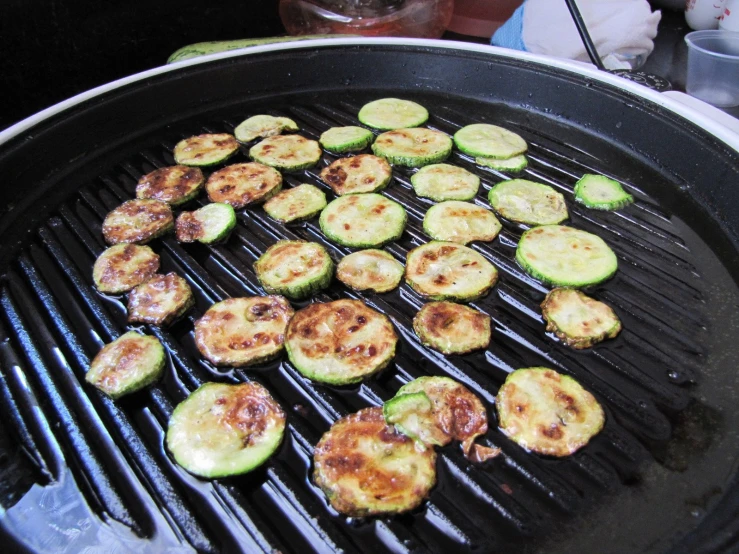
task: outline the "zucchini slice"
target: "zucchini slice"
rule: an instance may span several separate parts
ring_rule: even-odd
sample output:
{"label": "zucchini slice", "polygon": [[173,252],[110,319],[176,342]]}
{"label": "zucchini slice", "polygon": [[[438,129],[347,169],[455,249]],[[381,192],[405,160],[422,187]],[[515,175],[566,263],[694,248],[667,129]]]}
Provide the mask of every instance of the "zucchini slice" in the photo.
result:
{"label": "zucchini slice", "polygon": [[546,185],[522,179],[513,179],[506,181],[502,181],[491,188],[488,197],[490,203],[499,215],[511,221],[532,225],[548,225],[560,223],[569,217],[568,211],[563,195]]}
{"label": "zucchini slice", "polygon": [[378,293],[383,293],[394,289],[399,285],[404,273],[404,266],[386,251],[375,249],[366,249],[347,255],[340,261],[337,267],[337,278],[344,284],[357,291],[372,291]]}
{"label": "zucchini slice", "polygon": [[379,247],[389,242],[400,238],[406,226],[407,216],[405,209],[399,204],[379,194],[368,193],[340,197],[330,202],[320,215],[319,222],[322,231],[331,240],[341,245],[356,248],[370,248]]}
{"label": "zucchini slice", "polygon": [[422,168],[411,177],[411,183],[416,194],[420,197],[428,198],[435,201],[458,200],[471,200],[476,196],[480,183],[479,177],[460,167],[447,164],[432,164]]}
{"label": "zucchini slice", "polygon": [[215,165],[223,162],[237,153],[239,149],[239,145],[236,139],[230,134],[202,134],[185,139],[176,144],[174,151],[174,158],[177,164],[192,166],[205,167]]}
{"label": "zucchini slice", "polygon": [[211,174],[206,183],[206,191],[211,202],[228,204],[237,210],[247,205],[265,201],[279,192],[282,186],[282,176],[279,171],[260,163],[249,162],[229,165]]}
{"label": "zucchini slice", "polygon": [[246,143],[260,137],[265,138],[280,134],[286,131],[295,132],[299,130],[298,126],[292,119],[285,117],[277,117],[269,115],[255,115],[243,121],[235,128],[234,133],[235,137],[239,142]]}
{"label": "zucchini slice", "polygon": [[560,457],[570,455],[585,445],[603,428],[605,419],[604,413],[598,401],[573,378],[544,367],[517,369],[508,375],[496,398],[500,427],[512,440],[524,448],[541,454]]}
{"label": "zucchini slice", "polygon": [[141,177],[138,182],[136,189],[136,197],[140,199],[152,199],[164,202],[173,206],[182,204],[196,197],[200,191],[205,181],[201,168],[180,165],[164,167],[151,172]]}
{"label": "zucchini slice", "polygon": [[485,157],[477,157],[474,162],[478,165],[501,171],[520,172],[528,166],[528,160],[525,155],[521,154],[510,158],[500,159]]}
{"label": "zucchini slice", "polygon": [[593,209],[604,210],[618,210],[634,202],[634,197],[625,191],[619,182],[601,175],[590,174],[586,174],[577,182],[574,188],[575,197],[575,201]]}
{"label": "zucchini slice", "polygon": [[256,382],[247,382],[235,385],[219,383],[206,383],[201,386],[175,408],[170,419],[166,435],[166,444],[177,463],[191,473],[206,478],[213,478],[244,474],[263,464],[277,449],[283,439],[286,423],[286,414],[265,388]]}
{"label": "zucchini slice", "polygon": [[383,158],[393,164],[408,167],[420,167],[444,161],[452,152],[452,141],[450,137],[442,132],[423,128],[413,128],[411,129],[402,129],[386,132],[378,136],[372,146],[374,154]]}
{"label": "zucchini slice", "polygon": [[362,154],[352,157],[339,159],[323,169],[320,174],[321,179],[330,186],[337,195],[375,192],[385,188],[392,178],[392,169],[386,160],[370,154]]}
{"label": "zucchini slice", "polygon": [[108,244],[133,243],[144,244],[172,230],[174,226],[174,217],[168,204],[156,200],[146,199],[128,200],[109,213],[103,221],[102,230],[105,240]]}
{"label": "zucchini slice", "polygon": [[502,225],[491,211],[471,203],[458,201],[445,201],[431,207],[427,212],[423,221],[423,228],[425,233],[435,240],[454,242],[460,244],[466,244],[473,241],[492,241],[500,232]]}
{"label": "zucchini slice", "polygon": [[423,345],[447,355],[454,354],[465,354],[474,350],[486,348],[491,341],[491,317],[470,307],[450,302],[429,302],[423,306],[413,319],[413,328]]}
{"label": "zucchini slice", "polygon": [[465,246],[447,242],[433,241],[410,251],[407,256],[405,280],[418,293],[431,300],[454,300],[462,302],[473,301],[482,297],[495,285],[498,275],[497,269],[479,253]]}
{"label": "zucchini slice", "polygon": [[156,337],[143,335],[133,330],[122,335],[117,339],[103,347],[101,351],[95,356],[86,375],[85,380],[115,400],[123,396],[140,390],[160,379],[163,374],[165,365],[165,350]]}
{"label": "zucchini slice", "polygon": [[270,360],[278,356],[283,348],[286,327],[294,312],[288,301],[280,296],[232,298],[213,304],[195,324],[195,341],[200,353],[214,365],[237,367],[251,365]]}
{"label": "zucchini slice", "polygon": [[426,498],[436,482],[436,454],[433,449],[420,447],[416,442],[386,424],[380,407],[364,409],[336,421],[322,437],[316,446],[314,453],[314,481],[323,491],[332,507],[342,514],[357,517],[400,513],[415,509]]}
{"label": "zucchini slice", "polygon": [[360,122],[370,127],[380,130],[392,130],[404,128],[417,127],[424,124],[428,120],[429,114],[426,108],[415,102],[394,98],[383,98],[365,104],[358,113],[358,118]]}
{"label": "zucchini slice", "polygon": [[166,327],[178,319],[194,306],[195,300],[191,289],[186,280],[175,273],[169,273],[165,275],[156,275],[145,283],[136,287],[129,293],[128,302],[128,321],[144,323]]}
{"label": "zucchini slice", "polygon": [[157,273],[160,263],[160,257],[147,246],[131,244],[118,244],[107,249],[98,257],[93,266],[93,280],[96,287],[100,292],[115,294],[125,292],[146,281]]}
{"label": "zucchini slice", "polygon": [[516,250],[516,260],[529,274],[545,283],[557,286],[580,288],[600,283],[612,277],[618,269],[618,260],[614,252],[601,238],[588,232],[561,225],[548,225],[533,228],[523,233]]}
{"label": "zucchini slice", "polygon": [[322,147],[328,151],[337,154],[362,150],[368,147],[372,143],[374,136],[372,132],[364,128],[356,126],[346,126],[342,127],[333,127],[321,134],[319,141]]}
{"label": "zucchini slice", "polygon": [[523,138],[517,134],[504,128],[489,124],[474,124],[463,127],[454,134],[454,141],[458,149],[464,153],[476,157],[507,159],[522,154],[527,151],[527,144]]}
{"label": "zucchini slice", "polygon": [[321,159],[322,151],[318,142],[298,135],[279,135],[264,139],[249,150],[250,157],[257,162],[279,169],[287,171],[297,171],[313,166]]}
{"label": "zucchini slice", "polygon": [[295,187],[282,191],[267,201],[264,205],[264,209],[267,214],[274,219],[283,223],[300,221],[309,219],[320,213],[327,206],[326,196],[323,191],[312,185],[308,184],[302,184]]}
{"label": "zucchini slice", "polygon": [[576,349],[588,348],[603,340],[616,337],[621,330],[621,322],[611,307],[586,295],[580,291],[570,289],[556,288],[549,292],[541,305],[543,316],[547,322],[546,330],[554,333],[564,343]]}
{"label": "zucchini slice", "polygon": [[433,415],[433,405],[424,391],[414,393],[397,395],[383,404],[383,414],[387,423],[393,425],[397,431],[425,445],[438,445],[443,446],[449,442],[449,438],[437,425]]}
{"label": "zucchini slice", "polygon": [[192,212],[182,212],[177,218],[175,224],[176,239],[180,242],[189,243],[197,241],[206,244],[226,241],[236,224],[236,215],[233,207],[225,203],[212,203]]}
{"label": "zucchini slice", "polygon": [[268,294],[280,294],[295,300],[303,299],[329,286],[333,277],[334,265],[328,253],[323,246],[317,243],[298,240],[283,240],[272,245],[254,264],[256,275],[260,283]]}
{"label": "zucchini slice", "polygon": [[396,334],[388,318],[357,300],[342,299],[333,302],[312,304],[296,312],[287,328],[286,349],[290,360],[300,373],[315,381],[336,385],[343,385],[356,383],[386,367],[394,357],[397,340]]}

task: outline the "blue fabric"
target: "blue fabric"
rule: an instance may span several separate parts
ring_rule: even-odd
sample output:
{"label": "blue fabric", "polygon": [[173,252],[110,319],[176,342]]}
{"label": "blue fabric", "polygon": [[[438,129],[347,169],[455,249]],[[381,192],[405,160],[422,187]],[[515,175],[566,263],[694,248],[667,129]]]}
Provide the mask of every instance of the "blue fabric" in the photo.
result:
{"label": "blue fabric", "polygon": [[523,51],[527,50],[523,41],[522,35],[523,27],[523,13],[525,5],[521,5],[512,15],[495,33],[491,39],[491,45]]}

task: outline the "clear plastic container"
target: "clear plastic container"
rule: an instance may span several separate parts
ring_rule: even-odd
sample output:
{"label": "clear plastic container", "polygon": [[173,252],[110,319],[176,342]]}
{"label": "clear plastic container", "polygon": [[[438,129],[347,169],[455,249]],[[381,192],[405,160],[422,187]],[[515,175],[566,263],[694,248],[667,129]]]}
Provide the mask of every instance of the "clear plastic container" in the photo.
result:
{"label": "clear plastic container", "polygon": [[705,30],[692,32],[686,35],[685,39],[688,46],[688,63],[686,79],[686,92],[690,95],[718,107],[730,107],[739,106],[739,33],[719,30]]}

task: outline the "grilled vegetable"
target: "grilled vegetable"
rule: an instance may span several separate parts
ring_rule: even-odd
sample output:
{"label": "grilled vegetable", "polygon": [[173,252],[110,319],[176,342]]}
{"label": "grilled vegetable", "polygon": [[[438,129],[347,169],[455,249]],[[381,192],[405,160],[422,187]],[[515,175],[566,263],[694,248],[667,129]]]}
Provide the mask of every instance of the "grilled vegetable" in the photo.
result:
{"label": "grilled vegetable", "polygon": [[205,134],[191,137],[178,142],[174,149],[174,156],[176,163],[188,166],[194,166],[203,167],[215,165],[223,162],[238,152],[239,146],[235,138],[229,134]]}
{"label": "grilled vegetable", "polygon": [[216,383],[207,383],[201,386],[175,408],[170,419],[166,437],[166,445],[178,464],[191,473],[208,478],[224,477],[246,473],[263,464],[278,448],[284,435],[286,420],[285,413],[264,387],[254,381],[235,385]]}
{"label": "grilled vegetable", "polygon": [[525,155],[520,154],[509,158],[501,159],[481,157],[475,158],[475,164],[497,170],[513,172],[520,172],[528,166],[528,160]]}
{"label": "grilled vegetable", "polygon": [[165,361],[165,352],[163,347],[156,337],[143,335],[134,331],[130,331],[122,335],[114,341],[106,345],[94,358],[86,375],[85,380],[112,398],[117,399],[123,396],[140,390],[160,379],[164,371]]}
{"label": "grilled vegetable", "polygon": [[160,257],[148,247],[132,244],[119,244],[106,249],[97,259],[93,267],[93,278],[96,288],[101,292],[115,294],[125,292],[150,279],[159,270]]}
{"label": "grilled vegetable", "polygon": [[420,197],[429,198],[436,201],[455,200],[469,200],[475,197],[479,188],[480,180],[476,175],[460,167],[447,164],[432,164],[422,168],[411,177],[411,182],[415,192]]}
{"label": "grilled vegetable", "polygon": [[386,316],[366,306],[362,301],[342,299],[333,302],[312,304],[298,311],[290,322],[287,329],[286,347],[291,363],[305,376],[316,381],[337,385],[354,384],[387,366],[394,356],[397,339],[394,329]]}
{"label": "grilled vegetable", "polygon": [[370,249],[359,251],[344,257],[337,266],[337,278],[346,285],[355,290],[362,291],[368,290],[378,293],[383,293],[395,289],[399,284],[403,276],[404,266],[391,255],[383,250]]}
{"label": "grilled vegetable", "polygon": [[413,127],[417,127],[424,124],[428,119],[429,115],[427,110],[421,105],[411,101],[393,98],[383,98],[364,105],[357,114],[360,122],[370,127],[381,130],[390,130]]}
{"label": "grilled vegetable", "polygon": [[201,189],[205,180],[203,173],[199,168],[180,165],[176,165],[155,170],[141,177],[138,182],[136,189],[136,197],[140,199],[155,199],[173,205],[182,204],[197,196]]}
{"label": "grilled vegetable", "polygon": [[427,212],[423,221],[423,228],[426,234],[435,240],[454,242],[460,244],[466,244],[473,241],[492,241],[498,234],[502,227],[500,223],[492,212],[482,207],[467,202],[455,201],[447,201],[432,206]]}
{"label": "grilled vegetable", "polygon": [[280,134],[286,131],[294,132],[299,130],[298,126],[292,119],[285,117],[277,117],[269,115],[257,115],[249,118],[240,123],[234,130],[235,137],[239,142],[246,143],[261,137],[265,138]]}
{"label": "grilled vegetable", "polygon": [[345,195],[334,200],[322,211],[319,221],[321,229],[330,240],[345,246],[359,248],[371,248],[381,246],[400,237],[404,231],[407,219],[407,215],[404,208],[399,204],[379,194],[371,194]]}
{"label": "grilled vegetable", "polygon": [[287,171],[295,171],[314,166],[320,160],[322,152],[318,142],[296,135],[281,135],[266,138],[251,148],[248,153],[252,159],[268,166]]}
{"label": "grilled vegetable", "polygon": [[493,287],[497,280],[497,270],[479,253],[465,246],[447,242],[433,241],[410,251],[407,256],[405,280],[418,293],[432,300],[454,300],[464,302],[472,301],[482,297]]}
{"label": "grilled vegetable", "polygon": [[334,265],[327,251],[321,244],[299,240],[294,241],[284,240],[274,244],[255,262],[254,267],[258,279],[265,291],[271,294],[280,294],[296,300],[305,298],[329,286],[333,277]]}
{"label": "grilled vegetable", "polygon": [[575,197],[575,201],[584,205],[590,208],[601,210],[618,210],[634,202],[634,197],[625,191],[619,182],[601,175],[586,174],[577,182],[574,189]]}
{"label": "grilled vegetable", "polygon": [[213,304],[195,324],[195,339],[198,349],[203,356],[215,365],[236,367],[256,364],[277,357],[283,348],[286,326],[294,312],[288,301],[280,296],[232,298]]}
{"label": "grilled vegetable", "polygon": [[314,457],[314,480],[326,495],[332,507],[342,514],[359,517],[365,516],[406,512],[419,506],[429,493],[436,480],[435,463],[436,455],[433,449],[420,447],[412,440],[386,424],[381,408],[367,408],[338,420],[323,436],[315,448]]}
{"label": "grilled vegetable", "polygon": [[579,288],[599,283],[608,279],[614,275],[618,266],[617,256],[600,237],[584,231],[565,226],[555,225],[547,225],[530,229],[523,234],[517,247],[516,258],[519,263],[528,273],[544,282],[552,285]]}
{"label": "grilled vegetable", "polygon": [[370,154],[363,154],[347,158],[338,159],[322,170],[320,175],[321,179],[329,185],[337,195],[375,192],[385,188],[392,178],[392,169],[386,160]]}
{"label": "grilled vegetable", "polygon": [[186,280],[175,273],[170,273],[166,275],[156,275],[145,283],[136,287],[129,293],[128,304],[128,321],[144,323],[161,326],[168,326],[186,313],[195,303],[192,291]]}
{"label": "grilled vegetable", "polygon": [[174,223],[172,211],[167,204],[157,200],[141,199],[127,201],[109,213],[103,222],[102,229],[105,240],[108,244],[131,243],[144,244],[172,230]]}
{"label": "grilled vegetable", "polygon": [[569,216],[563,195],[559,193],[549,186],[522,179],[514,179],[496,184],[490,191],[488,197],[490,203],[497,213],[508,220],[533,225],[545,225],[556,224],[566,220]]}
{"label": "grilled vegetable", "polygon": [[463,127],[454,134],[454,142],[459,150],[471,156],[488,158],[507,159],[524,153],[527,149],[527,145],[524,139],[517,134],[498,126],[487,124],[474,124]]}
{"label": "grilled vegetable", "polygon": [[588,443],[593,436],[600,432],[604,424],[604,413],[598,401],[574,379],[542,366],[517,370],[509,374],[496,399],[500,427],[510,438],[524,448],[542,454],[560,457],[570,455]]}
{"label": "grilled vegetable", "polygon": [[383,415],[387,423],[393,425],[397,431],[425,445],[444,445],[449,442],[449,438],[437,425],[433,415],[433,405],[424,391],[414,393],[397,395],[383,405]]}
{"label": "grilled vegetable", "polygon": [[424,305],[414,318],[413,323],[414,330],[424,345],[445,354],[464,354],[477,349],[486,348],[491,340],[491,320],[489,316],[469,307],[451,302],[431,302]]}
{"label": "grilled vegetable", "polygon": [[389,162],[396,165],[410,167],[419,167],[440,162],[446,159],[452,151],[452,141],[450,137],[442,132],[423,128],[415,128],[411,129],[402,129],[386,132],[379,135],[372,146],[373,154],[385,158]]}
{"label": "grilled vegetable", "polygon": [[372,143],[374,136],[372,132],[364,128],[355,126],[347,126],[343,127],[333,127],[324,132],[320,137],[319,141],[322,147],[327,150],[334,153],[343,153],[362,150],[367,147]]}
{"label": "grilled vegetable", "polygon": [[177,218],[175,224],[175,231],[177,240],[186,243],[198,241],[205,244],[209,244],[226,241],[236,224],[236,215],[233,207],[225,203],[210,203],[193,212],[182,212]]}
{"label": "grilled vegetable", "polygon": [[282,175],[276,170],[263,164],[251,162],[229,165],[211,174],[206,183],[206,191],[211,202],[228,204],[237,210],[247,205],[264,201],[270,198],[279,192],[282,186]]}
{"label": "grilled vegetable", "polygon": [[582,349],[590,347],[603,340],[613,338],[618,335],[621,330],[621,322],[613,310],[606,304],[589,297],[577,290],[557,288],[548,293],[544,301],[541,305],[543,315],[547,323],[547,331],[554,332],[556,336],[566,344],[576,349]]}
{"label": "grilled vegetable", "polygon": [[272,218],[284,223],[304,220],[312,218],[323,210],[327,206],[326,197],[323,191],[312,185],[306,184],[302,184],[295,187],[282,191],[267,201],[264,205],[265,212]]}

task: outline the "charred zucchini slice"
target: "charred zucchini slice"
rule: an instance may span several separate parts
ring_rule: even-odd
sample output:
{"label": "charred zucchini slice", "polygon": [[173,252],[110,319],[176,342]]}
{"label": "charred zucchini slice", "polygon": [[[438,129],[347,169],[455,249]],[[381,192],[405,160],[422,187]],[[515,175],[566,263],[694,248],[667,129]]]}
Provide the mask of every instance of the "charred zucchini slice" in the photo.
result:
{"label": "charred zucchini slice", "polygon": [[372,143],[374,136],[372,132],[364,128],[356,126],[346,126],[342,127],[333,127],[324,132],[320,137],[319,141],[323,148],[329,151],[337,154],[363,150]]}
{"label": "charred zucchini slice", "polygon": [[280,296],[232,298],[213,304],[195,324],[195,341],[200,353],[214,365],[235,367],[252,365],[278,357],[283,348],[286,326],[294,312],[288,301]]}
{"label": "charred zucchini slice", "polygon": [[330,240],[345,246],[357,248],[368,248],[379,247],[389,242],[400,238],[405,228],[407,217],[405,209],[399,204],[379,194],[368,193],[340,197],[334,200],[322,211],[319,222],[322,231]]}
{"label": "charred zucchini slice", "polygon": [[369,249],[356,252],[344,257],[337,266],[337,278],[346,285],[355,290],[362,291],[366,290],[381,293],[387,292],[396,288],[403,277],[404,269],[403,265],[387,252],[375,249]]}
{"label": "charred zucchini slice", "polygon": [[378,136],[372,146],[374,154],[383,158],[393,164],[408,167],[421,167],[443,161],[452,153],[452,141],[450,137],[442,132],[423,128],[413,128],[411,129],[402,129],[386,132]]}
{"label": "charred zucchini slice", "polygon": [[508,375],[496,398],[500,427],[510,438],[524,448],[541,454],[560,457],[570,455],[588,443],[603,428],[605,417],[599,402],[573,378],[544,367],[534,367],[516,370]]}
{"label": "charred zucchini slice", "polygon": [[491,320],[489,316],[470,307],[450,302],[431,302],[424,305],[414,318],[413,323],[413,329],[424,345],[445,354],[464,354],[479,349],[488,347],[491,337]]}
{"label": "charred zucchini slice", "polygon": [[279,192],[282,186],[282,175],[275,169],[259,163],[250,162],[230,165],[215,172],[208,178],[206,185],[206,191],[211,202],[228,204],[237,210],[247,205],[265,201]]}
{"label": "charred zucchini slice", "polygon": [[468,202],[454,201],[445,201],[431,207],[427,212],[423,221],[423,228],[426,234],[436,240],[454,242],[460,244],[466,244],[473,241],[492,241],[498,234],[502,227],[500,223],[493,213],[486,209]]}
{"label": "charred zucchini slice", "polygon": [[329,286],[333,277],[334,265],[328,253],[321,244],[299,240],[282,240],[273,245],[255,262],[254,267],[258,279],[265,291],[271,294],[281,294],[295,300],[302,299]]}
{"label": "charred zucchini slice", "polygon": [[320,176],[322,180],[330,186],[337,195],[375,192],[385,188],[392,178],[392,169],[386,160],[370,154],[362,154],[352,157],[338,159],[322,170]]}
{"label": "charred zucchini slice", "polygon": [[131,244],[119,244],[106,249],[97,259],[93,267],[93,280],[97,289],[102,292],[115,294],[125,292],[150,279],[159,269],[160,257],[147,246]]}
{"label": "charred zucchini slice", "polygon": [[555,225],[547,225],[533,228],[523,233],[517,247],[516,258],[520,265],[532,276],[546,283],[558,286],[579,288],[599,283],[608,279],[614,275],[618,267],[618,261],[616,255],[600,237],[584,231],[565,226]]}
{"label": "charred zucchini slice", "polygon": [[497,270],[479,253],[465,246],[447,242],[433,241],[410,251],[407,256],[405,280],[414,290],[423,296],[432,300],[452,300],[467,302],[481,298],[494,286],[498,277]]}
{"label": "charred zucchini slice", "polygon": [[192,166],[205,167],[215,165],[223,162],[238,152],[239,146],[235,138],[229,134],[202,134],[185,139],[176,144],[174,151],[174,157],[177,164]]}
{"label": "charred zucchini slice", "polygon": [[463,127],[454,134],[454,142],[459,150],[471,156],[488,158],[507,159],[524,153],[527,149],[527,145],[524,139],[517,134],[504,128],[489,124],[474,124]]}
{"label": "charred zucchini slice", "polygon": [[182,204],[196,197],[200,191],[205,181],[204,175],[199,168],[180,165],[176,165],[155,170],[141,177],[138,182],[136,189],[136,197],[140,199],[152,199],[161,201],[174,206]]}
{"label": "charred zucchini slice", "polygon": [[302,184],[290,189],[284,190],[273,197],[264,204],[264,209],[267,214],[274,219],[283,223],[299,221],[309,219],[321,212],[327,205],[326,197],[323,191],[312,185],[306,184]]}
{"label": "charred zucchini slice", "polygon": [[590,347],[603,340],[616,337],[621,330],[621,322],[611,307],[604,303],[589,297],[580,291],[569,289],[557,288],[548,293],[544,301],[541,305],[543,316],[547,322],[547,331],[554,332],[556,336],[566,344],[576,349],[582,349]]}
{"label": "charred zucchini slice", "polygon": [[480,183],[479,177],[460,167],[447,164],[432,164],[422,168],[411,177],[411,182],[417,196],[431,199],[435,201],[458,200],[470,200],[476,196]]}
{"label": "charred zucchini slice", "polygon": [[355,517],[401,513],[414,509],[426,498],[436,481],[435,454],[434,449],[421,447],[412,439],[398,432],[386,424],[380,407],[364,409],[338,420],[322,437],[315,448],[314,457],[314,481],[323,491],[332,507],[342,514]]}
{"label": "charred zucchini slice", "polygon": [[166,444],[177,463],[191,473],[206,478],[213,478],[244,474],[263,464],[277,449],[283,439],[286,422],[285,413],[264,387],[254,381],[235,385],[216,383],[207,383],[201,386],[175,408],[170,419],[166,435]]}
{"label": "charred zucchini slice", "polygon": [[357,114],[360,122],[370,127],[380,130],[391,130],[404,128],[417,127],[424,124],[428,119],[429,115],[427,110],[421,105],[411,101],[393,98],[383,98],[364,105]]}
{"label": "charred zucchini slice", "polygon": [[286,348],[290,360],[300,373],[313,380],[336,385],[354,384],[386,367],[394,357],[397,337],[388,318],[357,300],[341,299],[333,302],[312,304],[298,311],[290,322],[287,329]]}
{"label": "charred zucchini slice", "polygon": [[268,137],[251,148],[249,152],[250,157],[257,162],[285,171],[295,171],[314,166],[320,160],[322,152],[318,142],[298,135],[277,135],[279,136]]}
{"label": "charred zucchini slice", "polygon": [[236,224],[236,215],[234,209],[231,205],[223,203],[210,203],[193,212],[182,212],[177,218],[175,224],[175,231],[177,240],[186,243],[198,241],[202,243],[207,244],[226,241]]}
{"label": "charred zucchini slice", "polygon": [[174,219],[171,209],[166,203],[149,199],[139,199],[137,200],[129,200],[109,213],[103,221],[102,230],[105,240],[108,244],[131,243],[144,244],[172,230],[174,225]]}
{"label": "charred zucchini slice", "polygon": [[280,134],[286,131],[294,132],[299,130],[298,126],[292,119],[285,117],[277,117],[269,115],[255,115],[243,121],[235,128],[234,133],[236,139],[240,142],[247,143],[257,138],[265,138]]}
{"label": "charred zucchini slice", "polygon": [[129,293],[128,304],[128,321],[144,323],[161,326],[168,326],[186,313],[194,304],[194,297],[190,287],[185,279],[174,273],[169,273],[165,275],[156,275],[145,283],[136,287]]}
{"label": "charred zucchini slice", "polygon": [[85,380],[112,398],[117,399],[123,396],[140,390],[160,379],[164,371],[165,363],[165,352],[163,347],[156,337],[143,335],[133,330],[124,334],[114,341],[106,345],[94,358],[86,375]]}
{"label": "charred zucchini slice", "polygon": [[634,202],[633,196],[625,191],[619,182],[601,175],[590,174],[586,174],[577,182],[574,189],[575,197],[575,201],[593,209],[604,210],[618,210]]}
{"label": "charred zucchini slice", "polygon": [[569,216],[563,195],[546,185],[522,179],[515,179],[497,183],[490,191],[488,197],[490,204],[499,215],[511,221],[532,225],[545,225],[556,224],[566,220]]}
{"label": "charred zucchini slice", "polygon": [[524,170],[528,165],[528,160],[525,155],[521,154],[510,158],[500,159],[493,158],[477,157],[474,162],[478,165],[501,171],[518,172]]}
{"label": "charred zucchini slice", "polygon": [[383,414],[387,423],[392,425],[403,434],[426,445],[436,445],[443,446],[449,442],[449,437],[437,426],[433,413],[433,405],[425,392],[421,392],[397,395],[383,405]]}

